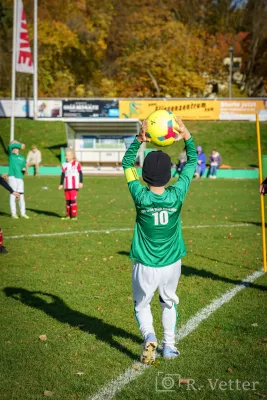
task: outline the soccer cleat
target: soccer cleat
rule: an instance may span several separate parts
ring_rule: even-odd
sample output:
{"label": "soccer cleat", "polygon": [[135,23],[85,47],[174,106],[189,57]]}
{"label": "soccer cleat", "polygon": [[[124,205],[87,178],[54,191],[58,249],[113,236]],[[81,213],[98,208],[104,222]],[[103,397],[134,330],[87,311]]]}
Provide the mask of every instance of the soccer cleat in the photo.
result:
{"label": "soccer cleat", "polygon": [[72,217],[71,220],[77,221],[79,219],[76,217]]}
{"label": "soccer cleat", "polygon": [[157,340],[155,334],[151,333],[146,337],[144,344],[143,345],[143,350],[140,359],[142,364],[150,365],[154,364],[156,356]]}
{"label": "soccer cleat", "polygon": [[177,349],[176,347],[163,346],[163,357],[166,359],[172,359],[177,357],[181,354],[180,353]]}
{"label": "soccer cleat", "polygon": [[30,219],[30,217],[29,216],[25,214],[26,215],[20,216],[25,219]]}
{"label": "soccer cleat", "polygon": [[62,217],[61,220],[70,220],[70,217],[68,216],[64,216],[66,217]]}
{"label": "soccer cleat", "polygon": [[14,219],[18,219],[20,218],[16,215],[15,215],[10,216]]}
{"label": "soccer cleat", "polygon": [[0,253],[5,254],[9,253],[8,252],[7,249],[3,246],[1,246],[0,249]]}

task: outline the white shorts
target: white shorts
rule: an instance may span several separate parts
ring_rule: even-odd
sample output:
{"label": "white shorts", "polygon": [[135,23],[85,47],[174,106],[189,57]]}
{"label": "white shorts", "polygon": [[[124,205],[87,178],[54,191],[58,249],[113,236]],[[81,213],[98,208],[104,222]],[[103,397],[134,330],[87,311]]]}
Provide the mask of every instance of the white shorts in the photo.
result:
{"label": "white shorts", "polygon": [[13,176],[9,176],[8,178],[8,182],[11,187],[14,191],[19,193],[22,194],[24,193],[24,183],[23,179],[16,178]]}
{"label": "white shorts", "polygon": [[146,306],[150,303],[155,292],[158,288],[161,302],[164,302],[168,307],[172,307],[173,304],[179,304],[179,299],[176,293],[177,287],[181,273],[181,260],[178,261],[168,266],[157,268],[145,266],[138,262],[133,262],[132,278],[133,296],[135,301],[136,309],[138,310]]}

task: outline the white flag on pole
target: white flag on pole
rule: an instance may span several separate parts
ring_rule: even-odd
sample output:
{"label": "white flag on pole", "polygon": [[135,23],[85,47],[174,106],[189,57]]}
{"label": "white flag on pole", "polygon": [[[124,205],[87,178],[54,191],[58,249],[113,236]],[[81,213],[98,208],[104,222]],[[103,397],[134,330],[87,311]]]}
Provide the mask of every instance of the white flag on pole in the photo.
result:
{"label": "white flag on pole", "polygon": [[33,74],[34,72],[33,66],[33,62],[28,33],[27,27],[26,18],[24,11],[22,0],[18,0],[17,4],[18,6],[17,29],[16,52],[16,71],[25,73],[29,73]]}

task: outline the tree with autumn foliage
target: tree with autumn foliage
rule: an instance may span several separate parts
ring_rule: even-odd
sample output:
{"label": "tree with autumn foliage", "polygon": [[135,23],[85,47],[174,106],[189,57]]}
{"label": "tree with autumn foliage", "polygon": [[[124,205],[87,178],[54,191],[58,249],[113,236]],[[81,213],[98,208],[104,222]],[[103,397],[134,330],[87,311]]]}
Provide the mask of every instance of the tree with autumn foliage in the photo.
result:
{"label": "tree with autumn foliage", "polygon": [[[249,95],[264,95],[267,91],[266,16],[266,0],[238,0],[166,0],[162,2],[154,0],[78,0],[44,0],[38,4],[38,97],[202,97],[208,95],[207,84],[214,82],[227,82],[229,72],[223,65],[223,60],[228,54],[228,47],[235,44],[240,32],[246,32],[246,40],[242,41],[243,76],[242,89]],[[13,0],[1,0],[0,5],[0,96],[9,98],[11,89],[11,77]],[[32,97],[32,75],[17,73],[17,97]],[[29,37],[33,40],[33,0],[23,0],[29,28]]]}

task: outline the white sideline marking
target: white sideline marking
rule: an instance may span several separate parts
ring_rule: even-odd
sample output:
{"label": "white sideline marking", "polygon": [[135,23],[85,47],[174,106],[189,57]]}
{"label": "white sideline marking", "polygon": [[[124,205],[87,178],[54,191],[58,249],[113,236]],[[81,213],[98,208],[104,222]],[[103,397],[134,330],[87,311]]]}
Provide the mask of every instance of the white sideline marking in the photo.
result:
{"label": "white sideline marking", "polygon": [[[205,320],[224,304],[228,302],[240,291],[244,289],[265,273],[262,271],[257,271],[247,277],[232,289],[228,290],[225,294],[218,298],[198,312],[196,315],[189,319],[187,323],[180,328],[179,332],[176,336],[176,341],[180,341],[192,333],[199,326],[201,322]],[[134,380],[140,375],[144,373],[147,368],[151,366],[145,366],[139,362],[136,362],[119,376],[102,388],[93,396],[88,398],[88,400],[110,400],[129,383]],[[138,371],[132,366],[136,366],[140,369]]]}
{"label": "white sideline marking", "polygon": [[[105,233],[109,234],[110,232],[123,231],[131,231],[134,229],[132,228],[113,228],[109,229],[96,230],[76,231],[61,232],[51,233],[46,233],[34,234],[24,235],[10,236],[6,236],[5,239],[14,239],[32,237],[45,237],[60,236],[78,234],[99,233]],[[202,225],[182,226],[182,229],[190,229],[211,228],[219,228],[217,227],[225,228],[246,227],[251,226],[254,224],[245,223],[247,224],[241,223],[240,224],[236,224]]]}

